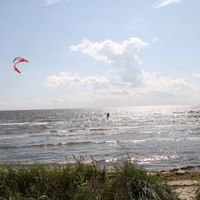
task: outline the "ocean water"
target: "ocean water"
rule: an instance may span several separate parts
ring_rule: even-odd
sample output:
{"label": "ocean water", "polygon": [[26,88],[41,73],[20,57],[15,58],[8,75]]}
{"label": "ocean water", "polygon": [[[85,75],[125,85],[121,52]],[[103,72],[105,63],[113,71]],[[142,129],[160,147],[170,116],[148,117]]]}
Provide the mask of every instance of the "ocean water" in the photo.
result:
{"label": "ocean water", "polygon": [[[0,111],[0,164],[10,162],[28,164],[37,162],[42,163],[62,163],[75,162],[75,157],[84,159],[84,162],[89,162],[93,159],[99,163],[104,165],[121,164],[127,159],[136,164],[149,170],[167,170],[177,168],[190,167],[200,167],[200,106],[148,106],[146,107],[112,108],[102,109],[74,109],[52,110],[3,111]],[[107,112],[111,113],[109,119],[105,118]]]}

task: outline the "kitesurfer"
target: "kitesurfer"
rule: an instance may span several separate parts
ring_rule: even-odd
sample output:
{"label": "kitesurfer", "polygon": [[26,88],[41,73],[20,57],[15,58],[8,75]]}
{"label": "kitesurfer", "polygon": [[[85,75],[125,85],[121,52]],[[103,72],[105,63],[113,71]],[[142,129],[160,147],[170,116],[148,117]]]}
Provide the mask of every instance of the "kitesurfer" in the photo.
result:
{"label": "kitesurfer", "polygon": [[110,115],[108,112],[106,115],[107,120],[108,118],[109,120]]}

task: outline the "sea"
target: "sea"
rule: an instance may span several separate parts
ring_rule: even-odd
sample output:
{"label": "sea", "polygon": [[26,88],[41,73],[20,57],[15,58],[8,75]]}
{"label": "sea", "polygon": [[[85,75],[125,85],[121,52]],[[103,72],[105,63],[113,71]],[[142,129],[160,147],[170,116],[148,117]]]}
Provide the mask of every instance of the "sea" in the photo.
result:
{"label": "sea", "polygon": [[[199,168],[200,164],[200,106],[145,106],[143,107],[134,107],[90,109],[66,109],[44,110],[28,110],[6,111],[0,111],[0,164],[10,163],[19,164],[46,163],[44,164],[58,164],[73,163],[79,160],[86,163],[95,162],[101,165],[108,166],[119,165],[127,161],[145,169],[154,171],[167,170],[190,168]],[[109,112],[109,117],[106,116]]]}

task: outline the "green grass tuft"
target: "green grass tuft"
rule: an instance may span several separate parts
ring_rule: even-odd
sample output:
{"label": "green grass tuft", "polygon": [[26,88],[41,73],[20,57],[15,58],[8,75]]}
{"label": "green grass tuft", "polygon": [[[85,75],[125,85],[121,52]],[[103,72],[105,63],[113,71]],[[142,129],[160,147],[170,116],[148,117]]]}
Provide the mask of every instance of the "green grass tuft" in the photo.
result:
{"label": "green grass tuft", "polygon": [[42,165],[20,166],[7,166],[0,168],[0,200],[75,200],[174,200],[178,198],[171,192],[167,186],[162,183],[154,176],[148,175],[145,171],[134,166],[129,163],[125,163],[122,167],[116,167],[111,170],[103,168],[99,168],[95,163],[91,164],[84,164],[78,160],[77,163],[73,165],[52,166]]}

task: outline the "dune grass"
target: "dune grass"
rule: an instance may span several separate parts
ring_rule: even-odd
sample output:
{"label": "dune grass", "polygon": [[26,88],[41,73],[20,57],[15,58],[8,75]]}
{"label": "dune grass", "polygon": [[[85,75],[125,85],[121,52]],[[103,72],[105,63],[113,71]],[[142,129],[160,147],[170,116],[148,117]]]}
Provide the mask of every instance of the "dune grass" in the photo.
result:
{"label": "dune grass", "polygon": [[95,163],[91,164],[84,164],[79,161],[73,165],[51,166],[43,165],[19,166],[13,166],[11,165],[0,167],[0,199],[11,200],[90,200],[173,200],[177,199],[167,186],[162,183],[154,176],[149,175],[143,170],[136,167],[129,163],[124,163],[123,167],[113,167],[112,170],[98,167]]}
{"label": "dune grass", "polygon": [[196,192],[197,193],[196,200],[200,200],[200,185],[198,189]]}

